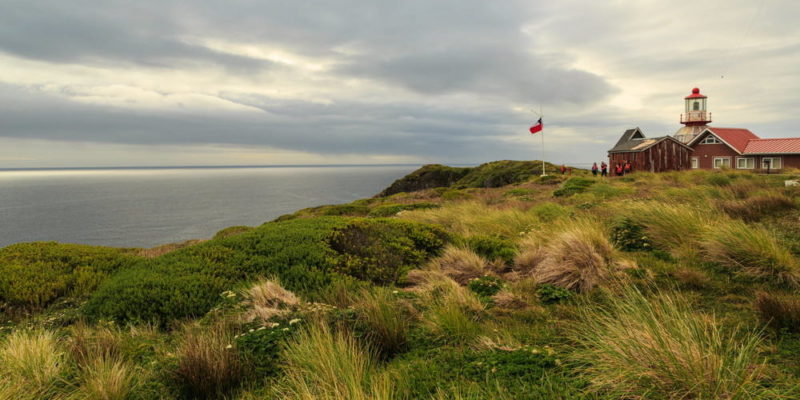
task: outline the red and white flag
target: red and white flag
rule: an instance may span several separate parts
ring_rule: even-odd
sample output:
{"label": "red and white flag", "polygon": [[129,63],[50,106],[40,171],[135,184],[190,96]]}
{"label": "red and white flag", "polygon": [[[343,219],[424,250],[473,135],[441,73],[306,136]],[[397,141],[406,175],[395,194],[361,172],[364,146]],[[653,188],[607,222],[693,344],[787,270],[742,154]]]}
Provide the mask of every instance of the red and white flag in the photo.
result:
{"label": "red and white flag", "polygon": [[531,134],[535,134],[541,131],[542,131],[543,127],[542,118],[539,118],[536,124],[530,127],[529,131],[530,129]]}

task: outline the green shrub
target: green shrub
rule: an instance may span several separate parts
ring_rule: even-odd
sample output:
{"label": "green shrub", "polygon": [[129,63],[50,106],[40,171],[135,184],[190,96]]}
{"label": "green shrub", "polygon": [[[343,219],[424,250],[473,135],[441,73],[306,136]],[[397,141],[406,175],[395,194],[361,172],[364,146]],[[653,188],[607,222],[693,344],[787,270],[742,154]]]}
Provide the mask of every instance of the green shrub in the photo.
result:
{"label": "green shrub", "polygon": [[368,220],[355,220],[340,228],[335,229],[325,241],[336,254],[331,259],[334,270],[360,279],[382,284],[394,283],[409,270],[420,265],[430,257],[437,254],[446,243],[447,235],[442,229],[433,226],[388,219],[372,219]]}
{"label": "green shrub", "polygon": [[518,252],[515,245],[512,241],[495,236],[477,235],[467,238],[466,243],[469,248],[479,255],[491,261],[500,260],[507,264],[511,264]]}
{"label": "green shrub", "polygon": [[553,195],[557,197],[563,197],[585,192],[588,188],[597,182],[596,180],[588,178],[574,177],[565,181],[561,186],[561,187],[554,191]]}
{"label": "green shrub", "polygon": [[140,258],[127,254],[118,249],[81,245],[63,244],[52,242],[40,242],[12,245],[0,250],[0,303],[5,302],[12,306],[33,309],[44,307],[59,298],[67,296],[78,297],[85,296],[92,291],[111,274],[118,270],[125,269],[135,264]]}
{"label": "green shrub", "polygon": [[451,201],[456,200],[461,200],[470,199],[474,197],[467,192],[463,190],[453,189],[448,189],[442,193],[441,197],[443,200],[447,200]]}
{"label": "green shrub", "polygon": [[440,206],[434,203],[420,202],[422,203],[402,204],[386,204],[375,207],[368,214],[369,217],[390,217],[396,215],[401,211],[412,210],[438,208]]}
{"label": "green shrub", "polygon": [[235,338],[235,346],[249,374],[258,379],[276,375],[280,370],[281,362],[280,355],[288,340],[294,336],[301,324],[297,322],[290,324],[293,320],[283,320],[277,322],[268,323],[266,327],[258,324],[251,324],[245,325],[246,331]]}
{"label": "green shrub", "polygon": [[487,188],[498,187],[526,182],[531,177],[541,174],[541,163],[529,161],[514,161],[504,160],[483,164],[477,167],[471,168],[465,176],[455,183],[455,187]]}
{"label": "green shrub", "polygon": [[574,297],[574,292],[571,291],[552,284],[539,284],[536,290],[536,293],[542,303],[549,304],[560,302]]}
{"label": "green shrub", "polygon": [[251,231],[255,228],[247,226],[232,226],[219,231],[215,234],[214,239],[221,239],[237,235]]}
{"label": "green shrub", "polygon": [[627,251],[652,250],[652,245],[642,225],[635,223],[629,218],[621,218],[611,227],[611,240],[617,248]]}
{"label": "green shrub", "polygon": [[535,194],[539,191],[533,189],[527,188],[516,188],[505,191],[503,194],[504,197],[515,197],[520,198],[524,200],[530,200],[530,196]]}
{"label": "green shrub", "polygon": [[470,280],[467,286],[474,293],[483,298],[488,298],[498,293],[503,288],[503,281],[498,278],[490,276],[484,276]]}
{"label": "green shrub", "polygon": [[397,180],[377,196],[384,197],[403,192],[410,192],[440,187],[448,187],[452,185],[467,174],[471,168],[462,168],[450,167],[438,164],[426,165],[411,173]]}
{"label": "green shrub", "polygon": [[328,216],[363,216],[369,214],[369,207],[365,205],[357,204],[343,204],[341,205],[337,205],[323,206],[320,210],[319,215]]}

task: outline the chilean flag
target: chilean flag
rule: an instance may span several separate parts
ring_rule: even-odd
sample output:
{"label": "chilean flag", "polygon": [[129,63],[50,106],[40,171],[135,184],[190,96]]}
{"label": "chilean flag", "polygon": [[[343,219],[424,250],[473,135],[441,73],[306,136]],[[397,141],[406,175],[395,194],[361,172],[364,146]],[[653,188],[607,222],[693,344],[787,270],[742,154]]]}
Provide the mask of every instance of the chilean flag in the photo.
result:
{"label": "chilean flag", "polygon": [[542,131],[543,127],[542,118],[539,118],[536,124],[531,127],[530,127],[529,131],[530,129],[531,134],[534,134],[539,132]]}

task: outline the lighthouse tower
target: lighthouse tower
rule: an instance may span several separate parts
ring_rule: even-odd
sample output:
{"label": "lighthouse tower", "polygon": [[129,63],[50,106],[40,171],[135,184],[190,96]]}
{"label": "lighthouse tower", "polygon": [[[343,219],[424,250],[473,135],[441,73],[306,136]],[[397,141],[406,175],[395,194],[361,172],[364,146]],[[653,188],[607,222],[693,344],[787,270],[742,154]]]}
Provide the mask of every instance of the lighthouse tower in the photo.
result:
{"label": "lighthouse tower", "polygon": [[707,112],[707,96],[701,94],[699,88],[693,88],[691,94],[685,97],[685,113],[681,115],[680,121],[684,126],[679,129],[673,136],[684,143],[687,143],[706,128],[708,123],[712,122],[711,113]]}

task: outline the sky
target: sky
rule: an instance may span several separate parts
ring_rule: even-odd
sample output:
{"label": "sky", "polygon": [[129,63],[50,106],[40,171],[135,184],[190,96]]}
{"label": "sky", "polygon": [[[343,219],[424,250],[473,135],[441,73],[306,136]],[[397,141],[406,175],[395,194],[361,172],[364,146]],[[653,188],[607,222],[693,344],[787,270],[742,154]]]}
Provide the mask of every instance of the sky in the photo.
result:
{"label": "sky", "polygon": [[540,108],[544,115],[545,160],[576,165],[602,160],[625,129],[639,126],[648,137],[675,133],[685,97],[696,86],[707,95],[715,126],[747,127],[762,137],[800,137],[800,23],[800,2],[773,0],[676,1],[368,0],[135,0],[1,0],[0,5],[0,168],[123,166],[432,163],[469,164],[502,159],[541,159],[541,138],[527,133]]}

